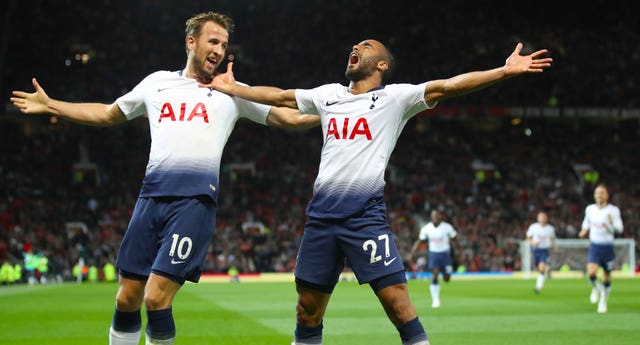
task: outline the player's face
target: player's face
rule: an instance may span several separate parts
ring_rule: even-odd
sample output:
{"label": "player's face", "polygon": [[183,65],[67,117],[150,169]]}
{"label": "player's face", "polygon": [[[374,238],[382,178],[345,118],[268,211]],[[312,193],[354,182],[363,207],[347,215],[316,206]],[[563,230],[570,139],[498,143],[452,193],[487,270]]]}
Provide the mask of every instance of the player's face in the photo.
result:
{"label": "player's face", "polygon": [[439,224],[442,218],[441,214],[437,211],[432,211],[430,217],[433,223],[435,224]]}
{"label": "player's face", "polygon": [[538,223],[543,224],[547,224],[548,220],[548,217],[546,213],[542,213],[542,212],[537,215],[537,219]]}
{"label": "player's face", "polygon": [[349,55],[348,64],[344,75],[350,80],[355,81],[361,80],[371,75],[376,71],[378,63],[383,55],[385,47],[381,43],[375,40],[365,40],[353,46],[352,50]]}
{"label": "player's face", "polygon": [[607,189],[604,187],[600,186],[595,189],[594,194],[594,199],[596,203],[596,204],[601,205],[606,204],[608,200],[609,196]]}
{"label": "player's face", "polygon": [[228,44],[229,36],[228,31],[218,24],[210,21],[204,24],[198,37],[193,37],[193,40],[188,42],[189,48],[191,52],[188,58],[192,59],[191,64],[194,74],[203,79],[208,80],[212,77],[217,67],[224,58]]}

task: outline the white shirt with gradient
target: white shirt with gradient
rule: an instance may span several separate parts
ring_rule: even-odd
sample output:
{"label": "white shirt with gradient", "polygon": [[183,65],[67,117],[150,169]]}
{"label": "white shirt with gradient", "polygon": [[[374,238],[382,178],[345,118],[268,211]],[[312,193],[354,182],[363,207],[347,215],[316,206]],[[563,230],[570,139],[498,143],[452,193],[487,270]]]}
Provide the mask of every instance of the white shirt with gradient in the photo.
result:
{"label": "white shirt with gradient", "polygon": [[296,89],[296,98],[299,110],[303,113],[320,114],[324,139],[318,175],[314,184],[313,197],[307,209],[307,214],[313,217],[326,218],[344,218],[361,212],[369,203],[374,203],[382,197],[385,184],[384,175],[390,157],[403,128],[409,119],[416,114],[428,108],[424,98],[426,83],[417,85],[407,84],[393,84],[371,90],[367,93],[356,95],[350,93],[348,88],[340,84],[329,84],[308,90]]}
{"label": "white shirt with gradient", "polygon": [[419,238],[424,241],[427,240],[429,245],[429,252],[446,252],[450,250],[450,239],[456,237],[457,233],[451,224],[442,221],[436,226],[432,221],[422,227],[420,231]]}
{"label": "white shirt with gradient", "polygon": [[182,76],[182,72],[159,71],[148,76],[131,91],[116,100],[117,104],[129,120],[146,114],[150,125],[151,147],[145,175],[140,193],[143,197],[166,196],[184,196],[207,195],[216,201],[218,191],[220,164],[224,147],[238,119],[244,117],[258,123],[265,124],[270,107],[254,103],[206,88],[200,88],[196,80]]}
{"label": "white shirt with gradient", "polygon": [[534,243],[538,243],[535,248],[543,249],[547,249],[551,248],[552,242],[552,238],[555,238],[555,230],[553,226],[549,224],[543,225],[537,222],[530,224],[526,233],[526,236],[531,238]]}
{"label": "white shirt with gradient", "polygon": [[[586,207],[585,212],[585,217],[582,223],[582,229],[589,229],[589,237],[591,242],[597,244],[613,244],[614,238],[614,233],[623,233],[623,224],[619,208],[616,206],[609,204],[602,208],[600,208],[595,204],[591,204]],[[612,222],[609,221],[609,217],[611,217]]]}

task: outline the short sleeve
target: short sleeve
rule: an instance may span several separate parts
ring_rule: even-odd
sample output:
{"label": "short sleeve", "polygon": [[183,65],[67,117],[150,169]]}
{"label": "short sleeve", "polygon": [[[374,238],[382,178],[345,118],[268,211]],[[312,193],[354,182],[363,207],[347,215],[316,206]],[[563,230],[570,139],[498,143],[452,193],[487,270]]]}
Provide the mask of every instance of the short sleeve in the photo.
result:
{"label": "short sleeve", "polygon": [[312,114],[319,115],[319,112],[315,104],[314,97],[315,93],[315,89],[295,89],[295,96],[299,111],[302,113]]}
{"label": "short sleeve", "polygon": [[582,229],[590,229],[590,222],[588,216],[588,207],[585,211],[585,216],[582,223],[581,228]]}
{"label": "short sleeve", "polygon": [[388,85],[387,87],[393,94],[398,103],[403,106],[403,118],[408,119],[425,110],[434,108],[436,104],[429,106],[424,99],[424,95],[428,81],[420,84],[396,84]]}
{"label": "short sleeve", "polygon": [[615,232],[622,233],[624,228],[621,216],[620,208],[616,207],[615,206],[614,210],[613,218],[614,224],[613,224]]}
{"label": "short sleeve", "polygon": [[267,117],[271,108],[271,106],[249,101],[238,97],[233,97],[238,109],[240,116],[248,119],[259,124],[266,125]]}
{"label": "short sleeve", "polygon": [[428,225],[426,225],[421,228],[419,236],[419,239],[423,241],[427,240],[428,234]]}
{"label": "short sleeve", "polygon": [[528,237],[532,237],[533,233],[533,224],[531,224],[528,228],[526,232],[526,236]]}
{"label": "short sleeve", "polygon": [[451,238],[455,238],[457,235],[457,231],[453,228],[454,227],[450,225],[449,228],[449,237]]}
{"label": "short sleeve", "polygon": [[148,88],[151,83],[152,74],[148,76],[144,79],[129,92],[117,99],[116,103],[128,120],[130,120],[143,115],[147,112],[145,101],[145,97]]}

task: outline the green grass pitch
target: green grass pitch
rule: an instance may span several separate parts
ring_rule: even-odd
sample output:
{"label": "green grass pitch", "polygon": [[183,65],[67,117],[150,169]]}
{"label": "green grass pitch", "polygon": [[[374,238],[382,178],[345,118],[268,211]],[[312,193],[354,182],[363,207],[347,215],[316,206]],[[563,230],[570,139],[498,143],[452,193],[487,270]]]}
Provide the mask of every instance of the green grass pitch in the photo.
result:
{"label": "green grass pitch", "polygon": [[[540,295],[533,294],[534,280],[456,280],[442,286],[442,308],[431,309],[427,281],[409,281],[411,297],[433,345],[489,344],[522,345],[640,345],[640,279],[614,279],[608,314],[596,314],[596,307],[588,302],[590,287],[584,279],[550,279]],[[177,330],[176,344],[227,344],[290,345],[295,324],[296,293],[293,283],[203,283],[186,285],[178,295],[173,307]],[[40,345],[107,344],[109,323],[112,315],[117,284],[97,284],[0,287],[0,344]],[[340,282],[335,291],[324,320],[324,345],[400,344],[398,333],[387,319],[376,298],[367,285],[360,286],[353,282]]]}

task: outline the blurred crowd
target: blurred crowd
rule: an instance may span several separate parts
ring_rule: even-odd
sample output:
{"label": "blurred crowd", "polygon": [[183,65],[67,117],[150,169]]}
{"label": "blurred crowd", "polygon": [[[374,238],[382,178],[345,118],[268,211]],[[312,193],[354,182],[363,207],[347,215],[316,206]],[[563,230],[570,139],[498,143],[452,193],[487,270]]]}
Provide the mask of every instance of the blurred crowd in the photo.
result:
{"label": "blurred crowd", "polygon": [[[515,125],[513,119],[498,117],[479,117],[475,119],[455,119],[432,114],[421,114],[409,122],[392,157],[387,174],[386,200],[388,205],[388,217],[401,252],[406,254],[432,209],[440,209],[460,234],[461,251],[456,252],[456,260],[469,271],[508,271],[521,269],[519,245],[538,210],[546,209],[559,238],[576,238],[586,205],[591,203],[595,181],[608,183],[612,196],[611,202],[620,207],[625,225],[624,237],[640,240],[640,188],[637,183],[639,162],[637,137],[639,129],[637,118],[625,121],[530,119]],[[102,266],[113,261],[130,217],[144,170],[149,143],[144,119],[113,128],[84,127],[43,117],[27,119],[15,114],[2,124],[2,134],[11,145],[4,145],[0,165],[0,259],[22,260],[25,244],[47,256],[53,270],[72,280],[71,270],[81,256],[88,265]],[[295,259],[305,220],[304,210],[311,195],[322,139],[320,130],[286,131],[241,121],[230,138],[223,159],[217,227],[206,264],[207,272],[225,272],[232,266],[242,272],[291,272],[295,266]]]}
{"label": "blurred crowd", "polygon": [[[308,88],[329,82],[344,82],[343,72],[351,45],[372,36],[388,44],[399,62],[392,82],[417,82],[500,65],[520,40],[528,52],[548,47],[555,61],[552,69],[540,75],[528,76],[447,102],[434,111],[417,116],[406,126],[389,164],[386,193],[390,221],[401,251],[406,253],[432,208],[441,209],[460,234],[462,248],[455,259],[470,271],[518,270],[521,264],[518,243],[539,209],[546,209],[560,238],[575,238],[596,181],[608,183],[613,203],[621,207],[626,237],[639,239],[640,210],[638,117],[524,118],[489,116],[482,109],[521,106],[638,109],[638,71],[640,26],[633,13],[600,0],[578,6],[570,17],[559,11],[533,7],[523,12],[509,3],[456,1],[440,2],[400,0],[396,7],[365,0],[344,2],[308,1],[219,1],[213,8],[209,1],[196,1],[184,6],[168,1],[92,1],[90,6],[69,0],[55,2],[29,0],[2,2],[3,24],[0,65],[0,90],[30,89],[30,78],[36,75],[51,97],[67,100],[111,102],[137,84],[146,75],[158,69],[176,70],[184,67],[184,21],[196,12],[215,10],[233,15],[237,26],[228,51],[237,79],[253,84]],[[137,196],[149,152],[148,126],[143,119],[113,128],[82,127],[53,118],[20,116],[8,102],[0,104],[0,259],[14,263],[23,259],[25,245],[49,259],[50,270],[70,279],[79,257],[98,267],[113,262]],[[292,272],[305,220],[304,210],[310,197],[322,143],[321,130],[285,131],[239,122],[224,153],[216,234],[207,259],[208,272],[225,272],[232,266],[243,272]],[[465,115],[464,108],[481,108],[474,116]]]}

